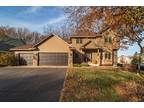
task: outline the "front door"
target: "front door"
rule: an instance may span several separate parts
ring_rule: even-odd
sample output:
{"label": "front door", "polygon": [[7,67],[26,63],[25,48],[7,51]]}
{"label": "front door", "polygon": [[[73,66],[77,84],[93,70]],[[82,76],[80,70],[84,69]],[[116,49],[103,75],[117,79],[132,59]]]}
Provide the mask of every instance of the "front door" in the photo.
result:
{"label": "front door", "polygon": [[85,52],[85,57],[86,55],[85,61],[87,62],[91,62],[92,60],[92,52]]}

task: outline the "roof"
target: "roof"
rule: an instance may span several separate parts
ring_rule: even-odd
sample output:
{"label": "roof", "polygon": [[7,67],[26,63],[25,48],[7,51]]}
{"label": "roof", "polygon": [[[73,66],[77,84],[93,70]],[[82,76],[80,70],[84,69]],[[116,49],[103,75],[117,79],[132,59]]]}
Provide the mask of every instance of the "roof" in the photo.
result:
{"label": "roof", "polygon": [[94,38],[101,37],[101,35],[94,35],[96,36],[88,35],[82,35],[84,36],[78,35],[77,36],[75,35],[70,37],[71,38]]}
{"label": "roof", "polygon": [[8,51],[10,49],[20,45],[24,45],[23,41],[22,41],[19,39],[12,38],[8,37],[4,37],[4,38],[0,40],[0,51]]}
{"label": "roof", "polygon": [[91,40],[88,41],[81,46],[82,47],[84,47],[90,43],[91,43]]}
{"label": "roof", "polygon": [[29,44],[28,45],[24,45],[15,47],[10,49],[12,51],[16,51],[21,50],[25,51],[26,50],[33,50],[37,49],[32,46],[34,45]]}
{"label": "roof", "polygon": [[73,38],[77,38],[78,37],[83,38],[87,37],[88,38],[92,38],[101,37],[102,35],[103,34],[99,34],[94,32],[86,31],[81,31],[83,30],[79,31],[75,31],[77,32],[72,36],[70,37]]}
{"label": "roof", "polygon": [[[81,46],[81,49],[101,49],[101,47],[94,42],[90,40],[88,41]],[[91,44],[93,46],[89,47],[87,47]]]}
{"label": "roof", "polygon": [[54,36],[56,36],[60,39],[64,41],[69,47],[71,49],[73,49],[73,47],[61,38],[57,35],[53,34],[49,35],[48,37],[46,37],[36,44],[34,45],[24,45],[13,48],[9,49],[12,51],[27,51],[36,50],[39,45],[40,45],[49,39]]}
{"label": "roof", "polygon": [[103,33],[104,33],[110,29],[108,25],[107,27],[105,27],[98,32],[99,33],[90,31],[86,30],[88,31],[82,30],[77,30],[75,34],[72,36],[70,37],[73,38],[78,38],[76,37],[85,38],[85,37],[88,38],[86,37],[92,38],[97,37],[101,37]]}
{"label": "roof", "polygon": [[37,47],[38,46],[49,39],[55,35],[52,34],[50,35],[49,36],[44,38],[33,46],[33,47]]}
{"label": "roof", "polygon": [[43,43],[49,39],[54,36],[56,36],[60,39],[64,41],[66,44],[70,46],[70,44],[69,44],[59,36],[52,33],[53,34],[51,34],[47,37],[43,39],[38,43],[33,46],[34,47],[36,47]]}
{"label": "roof", "polygon": [[73,38],[98,38],[103,36],[100,34],[96,34],[94,35],[74,35],[70,37],[70,39]]}

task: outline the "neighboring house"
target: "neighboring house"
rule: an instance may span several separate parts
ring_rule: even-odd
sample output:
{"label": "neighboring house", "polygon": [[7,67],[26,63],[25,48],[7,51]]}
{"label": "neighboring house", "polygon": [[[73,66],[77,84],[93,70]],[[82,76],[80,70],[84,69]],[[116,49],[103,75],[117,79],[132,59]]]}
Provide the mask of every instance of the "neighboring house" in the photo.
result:
{"label": "neighboring house", "polygon": [[121,64],[131,64],[132,58],[131,56],[127,56],[121,55],[122,56],[118,57],[118,63]]}
{"label": "neighboring house", "polygon": [[23,65],[53,65],[57,66],[56,65],[64,66],[69,65],[69,66],[76,63],[88,62],[89,64],[100,65],[116,65],[117,63],[117,56],[118,44],[114,45],[116,46],[112,45],[114,44],[113,38],[114,40],[114,35],[106,33],[107,34],[95,35],[81,35],[71,36],[71,44],[69,44],[62,39],[58,36],[53,34],[41,41],[37,44],[33,46],[31,45],[22,46],[16,47],[11,49],[11,51],[14,51],[17,58],[17,60],[18,64]]}
{"label": "neighboring house", "polygon": [[0,40],[0,52],[9,51],[9,49],[13,48],[17,46],[24,45],[24,44],[21,40],[8,37],[6,37]]}

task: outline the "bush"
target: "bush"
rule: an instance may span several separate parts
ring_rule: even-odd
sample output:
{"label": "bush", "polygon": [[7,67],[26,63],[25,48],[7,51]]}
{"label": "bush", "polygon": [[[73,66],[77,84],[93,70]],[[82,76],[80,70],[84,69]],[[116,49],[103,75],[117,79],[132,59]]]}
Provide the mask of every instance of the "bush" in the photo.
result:
{"label": "bush", "polygon": [[73,64],[74,67],[81,67],[81,65],[79,64]]}
{"label": "bush", "polygon": [[135,72],[137,71],[137,65],[131,64],[127,64],[123,66],[122,69],[122,70],[126,71]]}
{"label": "bush", "polygon": [[85,67],[89,66],[88,63],[82,63],[79,65],[83,66],[87,66]]}
{"label": "bush", "polygon": [[16,59],[14,54],[12,53],[5,52],[1,52],[0,55],[0,66],[11,66],[16,65]]}
{"label": "bush", "polygon": [[88,63],[83,63],[79,64],[73,64],[74,67],[85,67],[89,66]]}
{"label": "bush", "polygon": [[136,53],[135,53],[132,59],[131,64],[138,64],[139,62],[139,55]]}

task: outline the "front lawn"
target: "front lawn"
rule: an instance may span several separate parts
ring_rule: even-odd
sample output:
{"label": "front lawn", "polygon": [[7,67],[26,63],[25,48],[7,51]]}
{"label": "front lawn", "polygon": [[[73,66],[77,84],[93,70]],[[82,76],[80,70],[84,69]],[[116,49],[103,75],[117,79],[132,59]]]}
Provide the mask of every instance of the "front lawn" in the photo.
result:
{"label": "front lawn", "polygon": [[135,73],[125,72],[112,70],[92,69],[86,69],[78,68],[76,69],[69,69],[66,76],[64,87],[62,91],[60,101],[103,101],[101,102],[109,101],[113,102],[118,101],[144,101],[144,75],[138,75]]}

